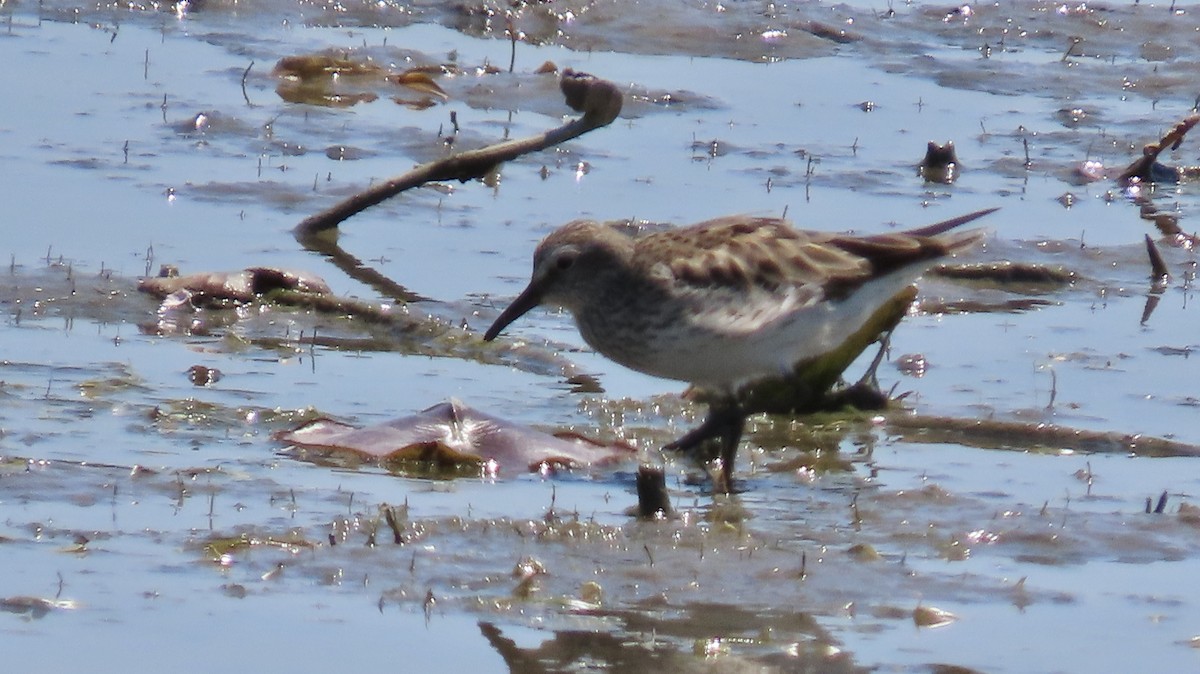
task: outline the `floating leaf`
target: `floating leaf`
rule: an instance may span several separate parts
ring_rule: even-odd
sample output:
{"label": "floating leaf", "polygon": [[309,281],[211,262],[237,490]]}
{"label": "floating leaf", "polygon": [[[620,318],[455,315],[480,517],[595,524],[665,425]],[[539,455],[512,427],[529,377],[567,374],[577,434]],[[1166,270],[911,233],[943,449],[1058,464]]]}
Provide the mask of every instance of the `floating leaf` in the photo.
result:
{"label": "floating leaf", "polygon": [[881,560],[881,556],[871,544],[859,543],[850,546],[847,551],[853,559],[866,562]]}
{"label": "floating leaf", "polygon": [[307,84],[295,85],[282,84],[275,89],[281,100],[291,103],[314,105],[333,108],[348,108],[361,103],[369,103],[378,99],[378,95],[372,92],[350,93],[331,93],[325,85],[315,85]]}
{"label": "floating leaf", "polygon": [[423,93],[434,95],[444,100],[449,98],[448,94],[437,84],[428,72],[414,69],[388,76],[389,81]]}
{"label": "floating leaf", "polygon": [[582,584],[580,591],[581,600],[586,603],[595,606],[599,606],[603,601],[603,589],[601,585],[594,581],[587,581]]}
{"label": "floating leaf", "polygon": [[913,611],[912,617],[915,624],[919,627],[928,627],[933,628],[945,626],[957,620],[957,616],[947,611],[935,607],[925,606],[917,606]]}
{"label": "floating leaf", "polygon": [[280,77],[289,77],[307,81],[335,75],[344,76],[368,76],[382,73],[382,69],[375,64],[350,60],[343,56],[333,56],[326,53],[283,57],[275,66],[271,74]]}
{"label": "floating leaf", "polygon": [[424,97],[417,99],[406,99],[399,97],[393,97],[393,101],[397,104],[407,107],[413,110],[423,110],[437,105],[436,101],[429,97]]}
{"label": "floating leaf", "polygon": [[295,536],[280,538],[269,536],[258,536],[245,533],[237,536],[217,537],[211,538],[203,544],[203,553],[212,560],[224,565],[228,564],[230,556],[237,551],[259,546],[272,547],[294,552],[301,549],[315,547],[314,543]]}

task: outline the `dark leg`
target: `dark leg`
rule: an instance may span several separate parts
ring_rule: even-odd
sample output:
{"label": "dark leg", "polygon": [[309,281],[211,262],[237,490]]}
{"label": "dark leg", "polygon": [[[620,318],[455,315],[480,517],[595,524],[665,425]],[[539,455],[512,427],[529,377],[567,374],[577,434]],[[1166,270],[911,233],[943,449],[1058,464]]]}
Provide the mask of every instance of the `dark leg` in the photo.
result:
{"label": "dark leg", "polygon": [[727,428],[721,439],[721,481],[720,490],[730,494],[733,490],[732,476],[737,450],[744,430],[746,416],[739,410],[735,420],[732,425]]}
{"label": "dark leg", "polygon": [[870,386],[877,390],[879,389],[879,384],[877,375],[877,371],[884,359],[890,347],[890,340],[895,327],[881,334],[878,341],[879,345],[879,350],[872,361],[870,365],[858,383],[865,386]]}
{"label": "dark leg", "polygon": [[735,402],[711,403],[709,413],[701,425],[690,431],[679,439],[666,445],[664,449],[674,451],[692,452],[707,440],[714,439],[720,440],[721,480],[720,490],[728,492],[732,489],[732,473],[738,447],[744,429],[746,414]]}

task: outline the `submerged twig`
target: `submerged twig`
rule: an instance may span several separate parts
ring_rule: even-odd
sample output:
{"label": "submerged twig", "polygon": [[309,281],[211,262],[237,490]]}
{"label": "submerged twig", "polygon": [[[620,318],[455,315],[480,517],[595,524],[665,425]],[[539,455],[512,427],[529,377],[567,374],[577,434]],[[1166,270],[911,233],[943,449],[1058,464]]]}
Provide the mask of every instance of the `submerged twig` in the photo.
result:
{"label": "submerged twig", "polygon": [[929,270],[926,275],[962,281],[987,284],[1005,288],[1016,286],[1044,286],[1048,288],[1068,287],[1080,280],[1078,272],[1063,267],[1032,263],[1005,261],[996,262],[937,265]]}
{"label": "submerged twig", "polygon": [[1145,325],[1160,302],[1160,296],[1166,288],[1170,277],[1169,269],[1158,248],[1154,241],[1149,235],[1145,235],[1145,242],[1151,266],[1151,286],[1147,295],[1140,322],[1141,325]]}
{"label": "submerged twig", "polygon": [[507,29],[510,38],[511,48],[510,62],[508,72],[513,74],[515,65],[517,38],[517,33],[515,23],[512,14],[510,13],[507,18]]}
{"label": "submerged twig", "polygon": [[1146,325],[1149,319],[1159,304],[1161,299],[1161,290],[1156,288],[1152,288],[1150,293],[1147,294],[1140,321],[1140,325]]}
{"label": "submerged twig", "polygon": [[1074,54],[1076,47],[1084,41],[1082,37],[1072,36],[1069,40],[1070,43],[1068,48],[1062,56],[1059,62],[1065,62]]}
{"label": "submerged twig", "polygon": [[404,191],[430,182],[454,180],[464,182],[483,177],[500,164],[526,154],[554,146],[611,123],[619,115],[622,105],[622,93],[613,83],[565,68],[559,84],[567,104],[573,109],[583,113],[582,117],[539,135],[501,143],[483,148],[464,152],[419,166],[408,172],[378,184],[348,198],[326,210],[303,220],[294,230],[296,237],[305,243],[317,234],[336,227],[345,220]]}
{"label": "submerged twig", "polygon": [[1126,453],[1151,457],[1200,456],[1200,446],[1159,437],[1088,430],[1041,423],[897,414],[888,417],[888,428],[906,439],[928,442],[954,441],[965,446],[1025,450],[1044,448],[1054,450],[1069,448],[1083,452]]}

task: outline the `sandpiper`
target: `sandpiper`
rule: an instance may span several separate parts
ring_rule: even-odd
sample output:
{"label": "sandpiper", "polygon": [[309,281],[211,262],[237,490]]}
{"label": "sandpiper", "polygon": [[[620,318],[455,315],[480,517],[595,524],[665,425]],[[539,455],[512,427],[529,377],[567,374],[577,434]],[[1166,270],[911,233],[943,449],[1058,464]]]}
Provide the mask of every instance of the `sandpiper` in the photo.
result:
{"label": "sandpiper", "polygon": [[634,237],[611,225],[585,220],[570,222],[547,236],[535,250],[531,282],[486,331],[484,340],[493,340],[504,328],[537,305],[561,306],[572,312],[584,341],[603,355],[629,368],[658,377],[689,382],[705,392],[711,408],[704,423],[665,448],[690,451],[709,439],[721,439],[721,476],[725,490],[731,486],[730,475],[747,414],[762,410],[746,409],[738,394],[763,380],[788,377],[840,348],[850,336],[870,326],[869,338],[833,374],[835,379],[868,344],[895,326],[903,312],[896,312],[889,323],[875,328],[881,306],[905,292],[935,259],[965,250],[982,239],[984,230],[949,231],[997,209],[987,209],[910,231],[865,236],[798,230],[779,218],[740,216],[723,217],[682,228]]}

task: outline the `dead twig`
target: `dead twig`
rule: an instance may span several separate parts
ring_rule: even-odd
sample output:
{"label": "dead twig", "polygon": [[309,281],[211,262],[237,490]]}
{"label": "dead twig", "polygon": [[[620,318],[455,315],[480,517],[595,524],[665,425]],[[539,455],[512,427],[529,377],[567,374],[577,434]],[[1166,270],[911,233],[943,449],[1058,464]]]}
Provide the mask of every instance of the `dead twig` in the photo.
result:
{"label": "dead twig", "polygon": [[244,71],[241,80],[241,90],[247,105],[252,107],[252,104],[249,98],[246,87],[249,74],[256,62],[252,61],[250,63]]}
{"label": "dead twig", "polygon": [[565,68],[559,84],[569,107],[583,113],[582,117],[539,135],[464,152],[422,165],[402,175],[378,184],[302,221],[293,232],[303,245],[320,233],[335,228],[343,221],[406,190],[431,182],[454,180],[464,182],[483,177],[501,163],[560,144],[597,128],[608,125],[619,115],[622,105],[622,94],[613,83]]}
{"label": "dead twig", "polygon": [[1126,185],[1136,182],[1156,182],[1162,180],[1164,172],[1173,172],[1177,174],[1178,170],[1157,164],[1158,156],[1166,149],[1176,150],[1181,144],[1185,136],[1200,120],[1200,113],[1193,113],[1178,123],[1156,142],[1148,144],[1143,148],[1143,155],[1121,172],[1117,179],[1121,185]]}

